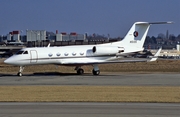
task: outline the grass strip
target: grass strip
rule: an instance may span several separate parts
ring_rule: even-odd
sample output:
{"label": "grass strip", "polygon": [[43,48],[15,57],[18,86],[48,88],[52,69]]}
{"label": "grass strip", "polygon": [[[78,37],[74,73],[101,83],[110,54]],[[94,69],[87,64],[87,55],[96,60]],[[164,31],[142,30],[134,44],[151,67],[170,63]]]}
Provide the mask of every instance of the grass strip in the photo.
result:
{"label": "grass strip", "polygon": [[180,87],[160,86],[107,86],[0,86],[0,101],[3,102],[153,102],[180,103]]}

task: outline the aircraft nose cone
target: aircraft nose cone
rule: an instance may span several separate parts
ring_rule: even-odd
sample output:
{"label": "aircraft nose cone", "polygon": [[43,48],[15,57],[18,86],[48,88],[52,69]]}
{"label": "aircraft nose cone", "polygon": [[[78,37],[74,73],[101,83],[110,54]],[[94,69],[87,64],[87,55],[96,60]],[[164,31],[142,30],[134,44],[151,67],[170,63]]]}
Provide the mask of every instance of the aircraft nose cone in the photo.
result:
{"label": "aircraft nose cone", "polygon": [[4,63],[9,64],[11,64],[15,62],[10,58],[9,58],[5,60]]}
{"label": "aircraft nose cone", "polygon": [[3,62],[7,64],[9,63],[9,60],[7,59]]}

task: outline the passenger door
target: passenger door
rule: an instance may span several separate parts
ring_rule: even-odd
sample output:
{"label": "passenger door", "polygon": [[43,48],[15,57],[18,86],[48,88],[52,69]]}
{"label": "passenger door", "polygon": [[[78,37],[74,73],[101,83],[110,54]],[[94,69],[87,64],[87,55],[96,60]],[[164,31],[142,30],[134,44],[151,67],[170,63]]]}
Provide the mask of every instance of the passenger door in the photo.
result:
{"label": "passenger door", "polygon": [[31,55],[30,63],[37,63],[38,55],[37,56],[37,51],[35,50],[31,50],[30,53],[31,53],[30,57]]}

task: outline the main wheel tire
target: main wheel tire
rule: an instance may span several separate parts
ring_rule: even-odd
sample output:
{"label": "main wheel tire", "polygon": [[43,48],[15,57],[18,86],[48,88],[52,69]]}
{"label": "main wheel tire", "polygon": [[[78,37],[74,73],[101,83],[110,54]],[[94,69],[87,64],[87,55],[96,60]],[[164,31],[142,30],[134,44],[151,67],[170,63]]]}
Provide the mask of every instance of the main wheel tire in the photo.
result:
{"label": "main wheel tire", "polygon": [[84,70],[82,69],[78,69],[77,72],[78,75],[82,75],[84,72]]}
{"label": "main wheel tire", "polygon": [[93,75],[99,75],[100,74],[100,70],[95,71],[94,68],[92,71]]}
{"label": "main wheel tire", "polygon": [[17,76],[21,76],[20,77],[23,75],[21,74],[23,73],[19,72],[18,71]]}

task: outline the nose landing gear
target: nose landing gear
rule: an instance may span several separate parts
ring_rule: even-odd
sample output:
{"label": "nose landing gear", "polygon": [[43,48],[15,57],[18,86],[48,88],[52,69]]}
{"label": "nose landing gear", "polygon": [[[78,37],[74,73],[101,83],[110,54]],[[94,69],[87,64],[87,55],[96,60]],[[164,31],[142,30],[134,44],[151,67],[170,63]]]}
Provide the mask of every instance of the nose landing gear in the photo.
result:
{"label": "nose landing gear", "polygon": [[20,66],[19,73],[18,71],[17,76],[21,76],[20,77],[22,76],[23,69],[24,71],[24,66]]}

